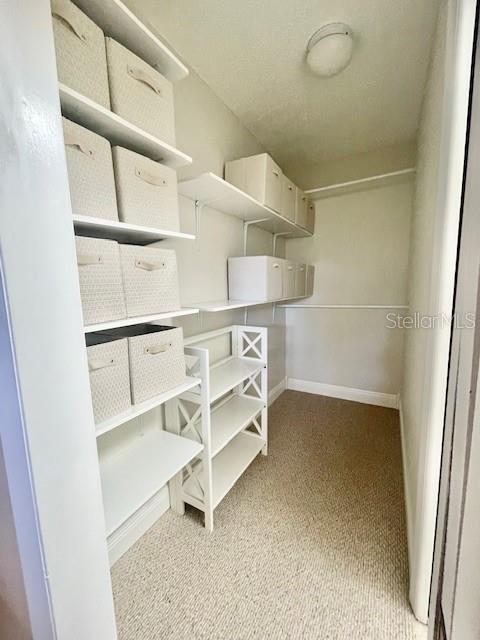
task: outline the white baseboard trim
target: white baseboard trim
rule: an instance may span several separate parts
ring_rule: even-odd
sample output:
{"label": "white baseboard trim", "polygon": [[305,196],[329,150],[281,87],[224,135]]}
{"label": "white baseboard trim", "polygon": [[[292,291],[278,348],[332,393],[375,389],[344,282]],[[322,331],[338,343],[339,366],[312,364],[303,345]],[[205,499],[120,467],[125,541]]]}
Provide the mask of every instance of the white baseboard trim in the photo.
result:
{"label": "white baseboard trim", "polygon": [[287,379],[286,377],[272,389],[269,391],[268,398],[268,407],[286,390],[287,386]]}
{"label": "white baseboard trim", "polygon": [[120,527],[108,537],[108,548],[110,567],[145,533],[170,507],[170,501],[168,487],[165,486],[143,506],[139,509]]}
{"label": "white baseboard trim", "polygon": [[410,569],[413,565],[413,554],[412,550],[413,538],[412,504],[408,479],[409,477],[406,449],[406,444],[404,418],[402,400],[399,393],[399,405],[400,427],[401,439],[402,457],[404,494],[406,517],[407,537],[407,541],[409,565]]}
{"label": "white baseboard trim", "polygon": [[390,394],[340,386],[292,378],[287,378],[287,388],[293,390],[358,402],[383,407],[398,409],[398,394]]}

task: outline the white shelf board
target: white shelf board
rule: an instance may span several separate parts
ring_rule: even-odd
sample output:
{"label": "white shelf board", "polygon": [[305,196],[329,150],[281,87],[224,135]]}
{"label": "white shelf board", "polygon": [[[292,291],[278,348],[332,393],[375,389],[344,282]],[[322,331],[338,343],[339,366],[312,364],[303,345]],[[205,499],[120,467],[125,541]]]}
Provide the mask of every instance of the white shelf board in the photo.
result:
{"label": "white shelf board", "polygon": [[150,499],[176,474],[187,464],[200,453],[203,447],[197,442],[157,429],[153,429],[144,435],[131,440],[120,450],[100,461],[100,470],[107,536],[109,536]]}
{"label": "white shelf board", "polygon": [[127,318],[113,321],[88,325],[84,329],[85,333],[89,333],[108,330],[110,329],[136,325],[139,324],[145,324],[173,318],[191,315],[198,314],[199,310],[194,308],[185,308],[180,310],[130,318]]}
{"label": "white shelf board", "polygon": [[227,401],[212,411],[211,418],[211,454],[213,458],[240,432],[248,426],[252,421],[265,407],[264,402],[256,398],[239,395],[233,395]]}
{"label": "white shelf board", "polygon": [[227,311],[243,308],[283,302],[287,300],[297,300],[306,298],[308,296],[298,296],[300,297],[284,298],[274,300],[262,301],[247,301],[229,300],[210,302],[195,303],[197,308],[201,311],[211,313]]}
{"label": "white shelf board", "polygon": [[78,235],[115,240],[119,242],[143,245],[166,239],[180,239],[195,240],[194,235],[173,231],[166,231],[150,227],[145,227],[106,219],[77,215],[73,214],[73,219],[75,230]]}
{"label": "white shelf board", "polygon": [[163,393],[153,397],[141,403],[133,405],[127,410],[108,419],[96,425],[96,434],[97,438],[129,421],[181,394],[189,391],[200,384],[200,378],[186,377],[185,382]]}
{"label": "white shelf board", "polygon": [[408,181],[415,174],[416,168],[409,168],[402,170],[373,176],[343,183],[339,183],[322,187],[311,189],[304,192],[311,200],[317,200],[375,188],[396,184],[400,184]]}
{"label": "white shelf board", "polygon": [[251,358],[232,357],[218,365],[214,365],[210,370],[210,403],[214,402],[255,373],[261,370],[266,366],[263,361]]}
{"label": "white shelf board", "polygon": [[[237,435],[215,458],[212,463],[212,477],[213,493],[212,500],[214,509],[220,503],[265,445],[265,441],[258,436],[246,432],[242,432]],[[190,495],[198,501],[203,499],[197,484],[190,478],[183,486],[185,500],[188,502],[188,495]]]}
{"label": "white shelf board", "polygon": [[173,82],[186,77],[189,73],[188,69],[158,37],[149,29],[119,0],[74,0],[75,4],[91,18],[104,31],[105,35],[115,39],[149,64],[157,69],[167,78]]}
{"label": "white shelf board", "polygon": [[118,145],[134,151],[173,168],[178,168],[189,164],[193,161],[189,156],[145,131],[72,89],[60,83],[59,88],[62,111],[64,116],[106,138],[110,141],[113,146]]}
{"label": "white shelf board", "polygon": [[284,233],[291,237],[308,237],[313,235],[303,228],[262,204],[246,193],[211,172],[207,172],[191,179],[179,182],[178,188],[180,194],[192,200],[197,201],[219,211],[239,218],[245,221],[264,220],[263,222],[259,222],[257,226],[272,233]]}

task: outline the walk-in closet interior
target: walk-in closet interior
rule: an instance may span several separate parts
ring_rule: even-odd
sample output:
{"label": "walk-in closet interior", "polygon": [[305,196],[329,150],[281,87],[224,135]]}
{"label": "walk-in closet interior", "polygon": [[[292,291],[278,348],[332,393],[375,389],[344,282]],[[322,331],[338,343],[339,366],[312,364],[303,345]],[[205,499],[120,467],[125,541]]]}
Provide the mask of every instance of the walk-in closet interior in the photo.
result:
{"label": "walk-in closet interior", "polygon": [[[4,359],[2,382],[17,390],[5,407],[18,428],[2,431],[2,534],[9,550],[0,561],[4,639],[148,640],[317,638],[378,640],[426,638],[441,444],[441,398],[445,391],[448,344],[446,329],[418,326],[418,316],[451,308],[456,245],[449,241],[458,223],[473,36],[474,3],[443,0],[298,1],[28,0],[2,7],[1,46],[5,77],[2,104],[3,165],[11,184],[3,193],[0,244],[2,290],[0,316]],[[32,585],[39,574],[49,576],[42,589]],[[22,463],[19,432],[30,457]]]}

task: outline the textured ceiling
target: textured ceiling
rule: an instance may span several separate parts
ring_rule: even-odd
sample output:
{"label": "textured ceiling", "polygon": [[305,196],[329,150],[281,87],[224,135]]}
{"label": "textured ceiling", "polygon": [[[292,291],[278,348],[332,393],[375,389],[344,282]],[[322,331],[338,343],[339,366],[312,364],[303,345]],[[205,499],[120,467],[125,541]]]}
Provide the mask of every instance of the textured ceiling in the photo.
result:
{"label": "textured ceiling", "polygon": [[[283,167],[316,164],[409,141],[416,135],[437,9],[438,0],[201,0],[137,0],[138,6],[148,7],[157,29],[239,118]],[[344,21],[352,27],[355,35],[354,57],[349,67],[335,78],[321,79],[311,74],[305,64],[305,46],[311,34],[323,24],[332,21]]]}

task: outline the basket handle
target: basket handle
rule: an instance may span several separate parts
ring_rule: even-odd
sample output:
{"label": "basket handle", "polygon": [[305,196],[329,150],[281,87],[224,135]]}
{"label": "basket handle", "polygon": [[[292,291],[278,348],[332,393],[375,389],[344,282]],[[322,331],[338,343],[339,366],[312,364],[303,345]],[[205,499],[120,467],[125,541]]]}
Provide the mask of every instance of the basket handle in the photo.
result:
{"label": "basket handle", "polygon": [[151,185],[160,187],[169,185],[165,179],[160,176],[156,176],[153,174],[146,172],[140,168],[135,167],[135,174],[138,178]]}
{"label": "basket handle", "polygon": [[77,254],[77,266],[85,266],[103,264],[103,256],[99,254]]}
{"label": "basket handle", "polygon": [[62,0],[52,0],[52,11],[51,9],[52,16],[64,24],[80,41],[85,42],[87,39],[85,34],[81,30],[79,26],[75,24],[76,20],[75,12],[71,4]]}
{"label": "basket handle", "polygon": [[94,358],[88,359],[88,363],[89,371],[91,372],[95,371],[109,367],[115,366],[115,361],[113,358],[105,359]]}
{"label": "basket handle", "polygon": [[162,97],[162,91],[153,78],[152,78],[142,69],[137,67],[133,67],[129,65],[127,67],[127,73],[134,79],[146,85],[147,86],[158,95]]}
{"label": "basket handle", "polygon": [[152,345],[144,348],[144,354],[152,355],[156,355],[164,353],[169,350],[172,346],[172,343],[163,343],[165,344],[156,345]]}
{"label": "basket handle", "polygon": [[165,269],[167,265],[164,261],[159,262],[155,262],[139,259],[135,259],[135,267],[147,271],[153,271],[163,269]]}
{"label": "basket handle", "polygon": [[73,133],[66,131],[68,132],[64,132],[64,141],[66,146],[72,147],[76,149],[81,152],[88,157],[93,158],[94,154],[94,151],[85,145],[79,138],[75,137]]}

